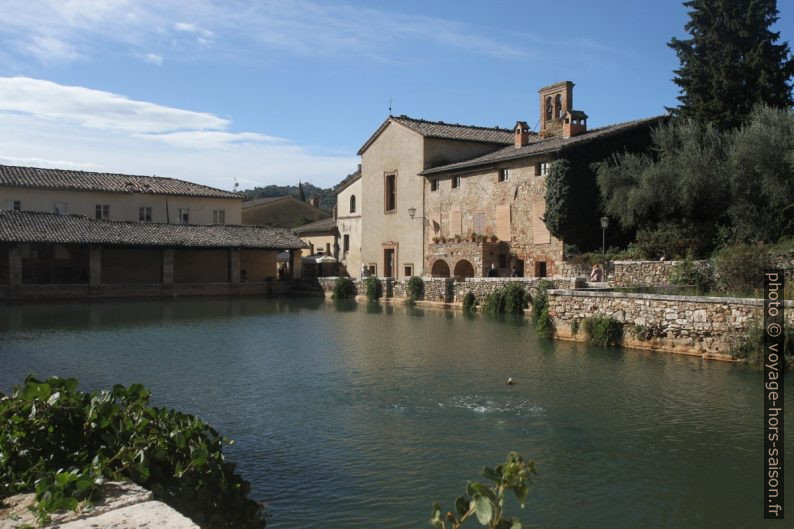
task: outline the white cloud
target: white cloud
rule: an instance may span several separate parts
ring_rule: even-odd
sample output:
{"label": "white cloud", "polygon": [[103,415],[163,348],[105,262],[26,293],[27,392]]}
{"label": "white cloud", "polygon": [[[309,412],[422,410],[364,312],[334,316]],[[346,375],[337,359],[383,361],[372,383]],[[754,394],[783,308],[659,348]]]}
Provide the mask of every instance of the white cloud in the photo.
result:
{"label": "white cloud", "polygon": [[144,61],[148,63],[153,64],[160,66],[163,64],[163,57],[160,55],[152,53],[148,53],[143,57]]}
{"label": "white cloud", "polygon": [[50,36],[46,36],[34,35],[27,41],[17,43],[17,47],[25,54],[33,56],[43,63],[62,62],[68,62],[80,58],[81,54],[69,43]]}
{"label": "white cloud", "polygon": [[169,176],[229,189],[235,177],[247,186],[294,183],[300,180],[309,180],[323,186],[334,185],[355,168],[357,157],[321,155],[277,137],[256,132],[232,131],[229,121],[210,114],[168,107],[148,102],[131,100],[118,94],[26,78],[0,78],[0,163]]}

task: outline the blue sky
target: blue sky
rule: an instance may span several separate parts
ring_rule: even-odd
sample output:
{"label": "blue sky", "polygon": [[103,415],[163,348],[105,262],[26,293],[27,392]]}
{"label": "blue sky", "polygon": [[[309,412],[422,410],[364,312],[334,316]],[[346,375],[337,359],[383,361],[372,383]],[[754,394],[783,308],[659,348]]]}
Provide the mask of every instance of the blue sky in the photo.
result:
{"label": "blue sky", "polygon": [[[390,98],[394,114],[477,125],[510,127],[519,119],[535,125],[538,118],[537,88],[562,80],[575,82],[574,107],[588,113],[590,127],[660,114],[676,103],[677,87],[670,81],[678,60],[666,44],[672,36],[685,37],[686,11],[679,1],[627,0],[569,1],[564,4],[532,1],[408,1],[129,0],[3,0],[4,21],[0,34],[0,163],[173,176],[231,190],[235,177],[243,188],[307,180],[322,187],[333,185],[355,168],[357,150],[388,114]],[[794,33],[794,5],[779,1],[781,39],[789,41]]]}

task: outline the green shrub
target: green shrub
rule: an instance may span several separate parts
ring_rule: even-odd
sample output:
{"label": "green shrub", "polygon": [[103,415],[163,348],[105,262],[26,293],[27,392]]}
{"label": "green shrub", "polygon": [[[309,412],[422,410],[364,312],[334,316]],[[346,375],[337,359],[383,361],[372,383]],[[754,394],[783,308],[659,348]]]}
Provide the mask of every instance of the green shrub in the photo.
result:
{"label": "green shrub", "polygon": [[571,323],[571,333],[573,336],[577,336],[579,331],[580,325],[580,320],[578,319],[573,319]]}
{"label": "green shrub", "polygon": [[382,286],[381,282],[378,278],[374,277],[368,277],[364,280],[365,292],[367,297],[370,302],[378,301],[382,296]]}
{"label": "green shrub", "polygon": [[419,300],[424,298],[424,293],[425,287],[424,282],[421,277],[416,276],[412,276],[406,283],[406,293],[409,299],[413,301]]}
{"label": "green shrub", "polygon": [[623,325],[618,321],[612,318],[602,317],[592,317],[583,319],[581,326],[587,336],[588,342],[594,345],[604,347],[618,347],[621,345],[623,336]]}
{"label": "green shrub", "polygon": [[544,310],[547,310],[548,306],[548,297],[547,290],[554,287],[551,281],[543,279],[539,281],[537,287],[537,292],[535,296],[531,298],[532,315],[536,322]]}
{"label": "green shrub", "polygon": [[149,406],[150,391],[137,383],[127,387],[116,385],[112,390],[86,393],[77,390],[78,380],[53,377],[43,382],[28,376],[23,385],[15,387],[11,395],[0,395],[0,497],[35,491],[36,501],[35,509],[41,524],[48,524],[50,512],[83,507],[100,498],[104,480],[129,480],[151,491],[156,499],[166,503],[205,528],[261,528],[265,526],[263,507],[249,498],[250,484],[235,473],[235,465],[224,460],[222,445],[231,443],[212,428],[193,416],[172,410]]}
{"label": "green shrub", "polygon": [[[764,334],[763,329],[758,320],[755,319],[750,322],[747,333],[733,340],[730,351],[734,357],[745,360],[751,365],[756,367],[760,367],[764,365]],[[794,357],[794,326],[785,321],[784,326],[783,359],[785,367],[790,366]]]}
{"label": "green shrub", "polygon": [[694,228],[681,226],[668,223],[662,223],[655,227],[637,230],[636,241],[633,245],[642,257],[646,259],[654,260],[664,257],[670,260],[675,259],[682,259],[691,254],[695,256],[707,256],[711,242],[711,238],[705,237]]}
{"label": "green shrub", "polygon": [[523,314],[525,308],[529,297],[525,289],[519,283],[508,283],[503,287],[504,305],[504,311],[508,314],[519,315]]}
{"label": "green shrub", "polygon": [[716,288],[722,292],[743,296],[760,294],[763,288],[763,269],[768,268],[771,260],[769,247],[761,244],[737,244],[720,249],[712,258],[712,264],[716,281]]}
{"label": "green shrub", "polygon": [[554,322],[550,315],[549,316],[548,308],[544,308],[536,319],[536,332],[539,337],[546,338],[553,338],[555,333],[555,327]]}
{"label": "green shrub", "polygon": [[341,300],[339,299],[347,299],[354,296],[356,291],[355,286],[351,279],[348,277],[338,277],[335,281],[331,299]]}
{"label": "green shrub", "polygon": [[687,257],[686,259],[676,262],[672,267],[669,278],[670,283],[674,285],[685,286],[694,286],[698,295],[702,295],[708,292],[712,288],[713,282],[713,277],[710,266],[700,265],[695,264],[691,258]]}
{"label": "green shrub", "polygon": [[491,315],[503,314],[505,311],[505,299],[503,289],[498,289],[490,293],[485,297],[482,308],[484,312]]}
{"label": "green shrub", "polygon": [[469,291],[465,295],[463,299],[463,310],[469,312],[473,312],[476,308],[477,302],[476,297],[473,292]]}

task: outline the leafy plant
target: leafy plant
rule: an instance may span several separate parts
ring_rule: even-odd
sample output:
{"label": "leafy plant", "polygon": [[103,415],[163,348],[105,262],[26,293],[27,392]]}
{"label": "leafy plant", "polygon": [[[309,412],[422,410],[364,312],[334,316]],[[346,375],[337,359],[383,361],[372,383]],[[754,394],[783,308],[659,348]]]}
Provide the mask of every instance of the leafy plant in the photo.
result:
{"label": "leafy plant", "polygon": [[336,300],[347,299],[354,296],[356,292],[355,285],[349,277],[339,277],[335,280],[331,298]]}
{"label": "leafy plant", "polygon": [[521,315],[523,313],[528,301],[529,296],[525,289],[518,283],[508,283],[503,287],[504,305],[504,311],[508,314]]}
{"label": "leafy plant", "polygon": [[554,287],[551,281],[543,279],[538,282],[537,287],[537,293],[531,299],[532,315],[536,322],[538,318],[539,318],[543,311],[548,309],[548,297],[547,290]]}
{"label": "leafy plant", "polygon": [[618,321],[612,318],[606,317],[593,317],[583,319],[581,326],[587,336],[589,343],[603,347],[620,347],[623,337],[623,325]]}
{"label": "leafy plant", "polygon": [[502,289],[498,289],[486,295],[482,307],[484,312],[493,316],[505,313],[505,299],[504,292]]}
{"label": "leafy plant", "polygon": [[416,276],[412,276],[406,283],[406,293],[409,299],[415,302],[416,300],[423,299],[425,287],[424,282],[421,277]]}
{"label": "leafy plant", "polygon": [[536,320],[536,334],[540,337],[549,339],[553,338],[556,330],[554,322],[550,315],[547,306],[540,313]]}
{"label": "leafy plant", "polygon": [[504,512],[504,501],[506,492],[512,492],[519,501],[521,508],[525,508],[525,503],[531,481],[531,475],[536,474],[534,462],[525,460],[517,453],[509,452],[504,463],[495,468],[483,467],[479,474],[495,484],[489,486],[478,482],[469,482],[466,488],[466,494],[458,497],[455,502],[455,512],[449,511],[444,516],[439,502],[433,504],[430,523],[435,529],[446,529],[448,521],[452,529],[457,529],[474,516],[480,524],[492,529],[521,529],[522,525],[518,518],[506,516]]}
{"label": "leafy plant", "polygon": [[752,294],[759,291],[763,288],[763,275],[764,269],[769,267],[770,259],[770,252],[768,246],[757,244],[737,244],[722,249],[713,256],[712,261],[717,289],[723,292],[731,292],[741,295]]}
{"label": "leafy plant", "polygon": [[467,312],[473,312],[476,308],[477,302],[476,297],[473,292],[469,291],[464,295],[463,302],[463,310]]}
{"label": "leafy plant", "polygon": [[671,284],[684,286],[689,285],[694,286],[699,296],[703,295],[711,289],[713,283],[713,279],[710,266],[696,264],[689,256],[685,259],[674,263],[670,273],[669,280]]}
{"label": "leafy plant", "polygon": [[77,391],[78,380],[53,377],[44,382],[29,376],[21,386],[15,387],[11,395],[0,394],[0,497],[34,491],[36,499],[35,509],[40,523],[47,523],[53,511],[87,506],[101,496],[101,487],[106,480],[130,480],[152,491],[153,495],[206,528],[262,528],[265,524],[263,506],[248,498],[250,484],[235,473],[235,465],[224,460],[222,445],[232,443],[194,416],[167,409],[149,407],[149,390],[138,384],[87,393]]}
{"label": "leafy plant", "polygon": [[375,277],[368,277],[364,279],[365,292],[367,297],[370,302],[378,301],[382,296],[382,285],[379,279]]}

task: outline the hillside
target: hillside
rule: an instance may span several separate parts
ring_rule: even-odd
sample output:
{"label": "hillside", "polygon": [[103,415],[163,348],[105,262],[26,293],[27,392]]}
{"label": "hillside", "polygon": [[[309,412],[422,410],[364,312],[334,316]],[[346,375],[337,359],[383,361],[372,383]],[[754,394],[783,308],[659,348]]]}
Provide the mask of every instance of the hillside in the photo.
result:
{"label": "hillside", "polygon": [[[247,200],[272,197],[285,196],[292,196],[299,197],[299,190],[297,185],[280,186],[276,185],[270,185],[263,187],[258,187],[242,191]],[[302,183],[306,201],[312,196],[316,196],[320,199],[319,206],[322,209],[330,213],[335,203],[335,196],[331,188],[327,189],[319,188],[309,183]]]}

